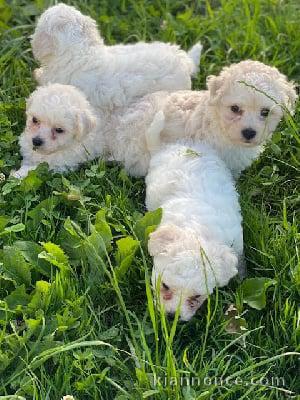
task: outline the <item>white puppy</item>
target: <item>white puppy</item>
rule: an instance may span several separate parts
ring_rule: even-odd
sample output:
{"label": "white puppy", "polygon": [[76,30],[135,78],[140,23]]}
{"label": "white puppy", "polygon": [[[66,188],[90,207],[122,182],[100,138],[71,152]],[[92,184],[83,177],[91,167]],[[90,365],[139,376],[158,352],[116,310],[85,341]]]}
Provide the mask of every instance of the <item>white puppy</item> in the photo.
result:
{"label": "white puppy", "polygon": [[32,37],[32,49],[34,56],[41,64],[41,68],[35,71],[35,76],[39,84],[43,85],[54,82],[74,85],[83,91],[93,106],[107,109],[128,104],[135,98],[160,90],[168,90],[191,89],[191,76],[197,71],[202,47],[199,42],[187,53],[179,48],[179,46],[160,42],[148,43],[141,42],[136,44],[109,46],[104,45],[103,41],[98,32],[95,21],[89,17],[82,14],[73,7],[61,3],[46,10],[39,19],[34,33]]}
{"label": "white puppy", "polygon": [[189,320],[216,286],[221,287],[227,284],[231,278],[237,274],[238,262],[243,253],[243,240],[240,209],[238,197],[230,171],[210,146],[198,143],[194,145],[191,141],[186,144],[170,144],[166,145],[151,157],[149,172],[146,178],[146,205],[149,210],[153,210],[159,207],[163,209],[162,221],[156,231],[150,234],[148,246],[149,252],[154,258],[154,264],[152,276],[153,289],[158,288],[160,300],[168,314],[174,314],[177,308],[180,307],[180,319]]}
{"label": "white puppy", "polygon": [[104,139],[102,133],[100,120],[95,116],[94,111],[85,97],[79,90],[72,86],[56,84],[52,84],[44,87],[40,87],[33,92],[27,101],[27,105],[26,110],[27,118],[25,130],[21,135],[19,141],[23,158],[22,164],[20,169],[12,173],[13,176],[21,178],[27,175],[29,171],[36,168],[39,163],[43,162],[47,162],[52,170],[60,172],[76,168],[79,164],[103,154],[104,144]]}
{"label": "white puppy", "polygon": [[162,110],[165,116],[165,125],[161,135],[162,142],[173,142],[181,138],[190,138],[210,144],[224,161],[236,178],[246,168],[256,159],[263,150],[265,144],[275,130],[285,111],[293,111],[297,97],[294,84],[288,81],[277,69],[255,61],[247,60],[223,69],[219,76],[210,76],[207,81],[208,91],[179,91],[171,93],[159,92],[147,95],[130,106],[127,111],[114,122],[115,127],[107,138],[107,144],[115,159],[124,163],[128,172],[133,175],[141,176],[147,173],[150,157],[150,153],[145,136],[145,132],[158,111]]}

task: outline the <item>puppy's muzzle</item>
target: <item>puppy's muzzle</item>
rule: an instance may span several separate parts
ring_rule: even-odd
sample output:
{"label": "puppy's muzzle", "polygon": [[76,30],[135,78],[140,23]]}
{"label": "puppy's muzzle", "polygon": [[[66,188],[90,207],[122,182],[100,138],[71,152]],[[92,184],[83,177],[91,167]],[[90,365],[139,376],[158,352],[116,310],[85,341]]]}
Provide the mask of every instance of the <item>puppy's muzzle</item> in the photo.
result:
{"label": "puppy's muzzle", "polygon": [[39,137],[34,137],[32,140],[33,147],[36,148],[37,148],[43,145],[44,143],[43,139],[42,139]]}
{"label": "puppy's muzzle", "polygon": [[245,141],[249,141],[253,139],[256,135],[256,131],[254,129],[250,128],[246,128],[241,131],[243,138],[247,140]]}

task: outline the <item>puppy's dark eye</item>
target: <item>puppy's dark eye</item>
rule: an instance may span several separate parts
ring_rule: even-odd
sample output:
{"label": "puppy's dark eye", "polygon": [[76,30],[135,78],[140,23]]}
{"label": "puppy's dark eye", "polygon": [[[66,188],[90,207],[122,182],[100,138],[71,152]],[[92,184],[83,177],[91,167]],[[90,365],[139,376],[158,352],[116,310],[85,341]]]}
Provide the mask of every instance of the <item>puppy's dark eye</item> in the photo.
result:
{"label": "puppy's dark eye", "polygon": [[55,130],[54,128],[55,132],[59,134],[64,133],[64,129],[60,128],[55,128]]}
{"label": "puppy's dark eye", "polygon": [[262,110],[261,108],[261,113],[260,113],[262,117],[267,117],[269,115],[270,111],[268,108],[263,108]]}
{"label": "puppy's dark eye", "polygon": [[32,121],[34,124],[38,124],[39,121],[38,120],[35,116],[34,118],[33,116]]}
{"label": "puppy's dark eye", "polygon": [[165,290],[169,290],[170,289],[169,286],[168,286],[164,283],[162,283],[162,286]]}
{"label": "puppy's dark eye", "polygon": [[233,105],[232,104],[231,109],[232,112],[237,114],[240,113],[241,110],[239,106],[237,105]]}

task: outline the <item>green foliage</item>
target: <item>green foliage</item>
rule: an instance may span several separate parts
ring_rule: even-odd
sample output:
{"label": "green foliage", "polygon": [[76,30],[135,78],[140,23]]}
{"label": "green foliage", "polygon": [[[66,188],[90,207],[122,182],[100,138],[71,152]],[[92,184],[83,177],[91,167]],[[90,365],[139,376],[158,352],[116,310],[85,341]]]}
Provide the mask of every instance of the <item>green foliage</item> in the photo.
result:
{"label": "green foliage", "polygon": [[116,269],[116,275],[118,279],[120,279],[125,275],[132,263],[136,252],[139,246],[139,241],[136,240],[129,236],[126,237],[121,239],[119,239],[116,243],[117,247],[116,260],[118,264],[118,266]]}
{"label": "green foliage", "polygon": [[21,253],[18,249],[11,246],[5,246],[3,250],[3,270],[4,274],[10,278],[14,282],[15,286],[20,285],[24,283],[30,285],[31,281],[31,277],[30,266],[24,259]]}
{"label": "green foliage", "polygon": [[135,227],[135,231],[136,235],[141,242],[145,245],[146,245],[150,233],[154,231],[160,222],[161,220],[162,214],[162,210],[160,207],[158,210],[152,211],[147,212],[142,218],[137,221]]}
{"label": "green foliage", "polygon": [[276,281],[268,278],[253,278],[247,279],[242,283],[241,287],[243,302],[246,303],[253,308],[259,310],[263,309],[266,305],[266,292],[269,286],[276,284]]}
{"label": "green foliage", "polygon": [[[262,157],[239,179],[238,186],[243,216],[245,249],[249,278],[239,286],[235,281],[213,294],[196,317],[188,323],[167,320],[162,310],[157,309],[151,289],[151,260],[147,253],[147,238],[160,222],[163,210],[146,213],[144,205],[145,190],[143,180],[131,178],[116,164],[97,161],[84,165],[79,171],[62,176],[48,172],[47,165],[42,164],[23,181],[8,177],[11,170],[20,167],[18,137],[25,123],[25,99],[36,86],[31,74],[36,65],[30,50],[29,37],[33,31],[35,17],[53,2],[46,0],[15,0],[8,2],[0,0],[0,174],[0,205],[0,398],[59,399],[71,393],[76,400],[117,399],[212,399],[280,399],[300,393],[299,380],[295,370],[299,349],[300,262],[299,257],[299,129],[300,115],[299,104],[294,117],[282,122]],[[253,58],[276,66],[291,78],[299,81],[300,65],[299,2],[272,0],[196,0],[123,0],[75,1],[70,2],[97,20],[105,41],[110,44],[135,42],[139,40],[160,40],[180,43],[186,50],[199,39],[204,46],[200,72],[194,80],[194,88],[204,88],[207,75],[218,73],[222,66],[246,58]],[[227,383],[215,382],[216,378],[227,378]],[[277,383],[271,377],[281,377]]]}

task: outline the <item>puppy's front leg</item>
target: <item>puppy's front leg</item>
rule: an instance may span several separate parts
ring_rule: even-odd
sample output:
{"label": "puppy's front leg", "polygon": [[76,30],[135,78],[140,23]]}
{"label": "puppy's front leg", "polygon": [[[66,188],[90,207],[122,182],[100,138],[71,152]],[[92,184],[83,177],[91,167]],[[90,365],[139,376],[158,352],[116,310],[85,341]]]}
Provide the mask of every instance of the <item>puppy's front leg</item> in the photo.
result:
{"label": "puppy's front leg", "polygon": [[33,76],[36,81],[39,85],[43,85],[42,78],[43,73],[43,69],[42,67],[40,68],[36,68],[33,72]]}
{"label": "puppy's front leg", "polygon": [[20,169],[16,171],[12,171],[10,174],[10,176],[12,176],[16,178],[21,179],[27,176],[29,171],[30,171],[36,168],[38,166],[36,165],[22,165]]}

